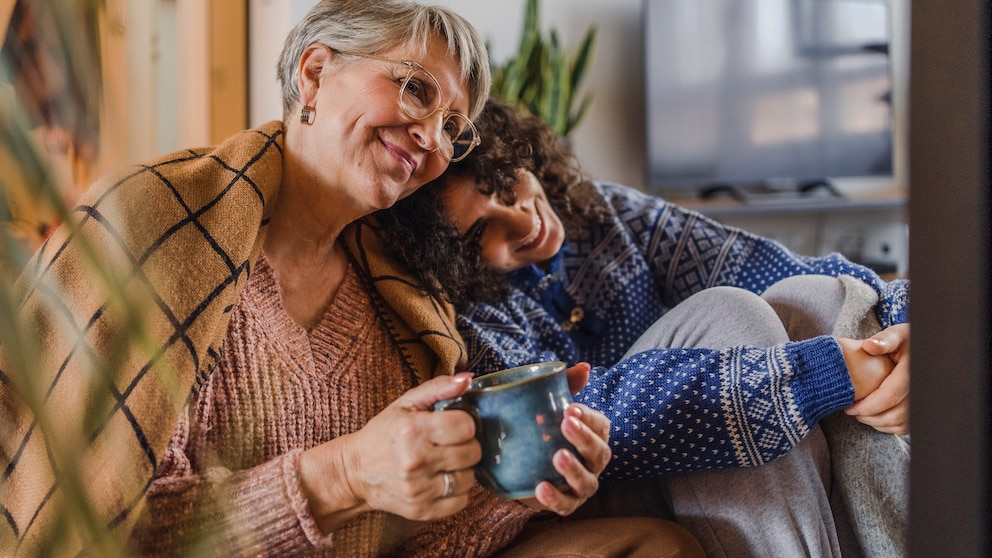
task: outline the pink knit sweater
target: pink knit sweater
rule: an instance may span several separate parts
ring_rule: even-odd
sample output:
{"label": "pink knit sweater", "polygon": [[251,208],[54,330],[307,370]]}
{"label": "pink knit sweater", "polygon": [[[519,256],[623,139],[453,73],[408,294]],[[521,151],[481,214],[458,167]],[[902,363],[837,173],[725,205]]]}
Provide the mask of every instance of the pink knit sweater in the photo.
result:
{"label": "pink knit sweater", "polygon": [[358,429],[414,384],[414,379],[381,320],[376,315],[352,267],[322,320],[309,331],[296,324],[282,307],[280,291],[269,265],[262,256],[233,312],[220,362],[178,424],[147,497],[147,506],[133,540],[141,555],[296,556],[486,556],[504,546],[516,536],[534,512],[520,503],[500,499],[476,485],[468,509],[441,521],[413,522],[381,512],[365,514],[325,537],[318,529],[299,486],[298,461],[301,451]]}

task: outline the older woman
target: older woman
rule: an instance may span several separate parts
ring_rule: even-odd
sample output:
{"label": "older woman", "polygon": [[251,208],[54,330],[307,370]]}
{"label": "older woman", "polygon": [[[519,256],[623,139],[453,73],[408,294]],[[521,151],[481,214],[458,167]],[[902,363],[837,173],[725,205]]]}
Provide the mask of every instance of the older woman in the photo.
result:
{"label": "older woman", "polygon": [[[44,245],[20,285],[26,319],[47,349],[38,382],[44,395],[3,374],[3,416],[12,427],[5,439],[3,550],[25,553],[51,548],[52,534],[60,534],[60,510],[74,502],[93,503],[93,516],[140,555],[170,555],[205,551],[222,555],[485,556],[510,544],[541,509],[568,515],[598,488],[597,477],[609,459],[606,416],[579,404],[570,408],[562,430],[581,455],[561,451],[554,461],[570,486],[562,491],[542,482],[532,502],[503,501],[475,484],[471,467],[481,458],[472,420],[466,413],[432,413],[433,402],[458,395],[468,387],[466,374],[432,377],[462,364],[459,340],[447,308],[404,281],[373,294],[370,284],[401,275],[367,256],[362,229],[348,224],[409,194],[474,149],[479,140],[470,118],[480,111],[490,83],[485,47],[468,23],[448,10],[400,1],[323,0],[290,32],[279,64],[285,119],[236,135],[215,148],[181,151],[125,171],[90,188],[70,222]],[[82,266],[86,252],[99,254],[104,268],[123,271],[131,299],[146,302],[136,312],[100,287],[99,273]],[[640,523],[637,544],[699,549],[676,525],[650,521]],[[83,547],[98,555],[101,542],[56,536],[55,550],[74,555]],[[52,442],[69,442],[77,424],[86,424],[80,452],[69,461]],[[66,493],[59,481],[68,471],[84,480],[88,498]],[[141,327],[140,343],[121,344],[133,327]],[[528,556],[528,541],[518,540],[514,552]],[[0,371],[18,367],[0,354]]]}

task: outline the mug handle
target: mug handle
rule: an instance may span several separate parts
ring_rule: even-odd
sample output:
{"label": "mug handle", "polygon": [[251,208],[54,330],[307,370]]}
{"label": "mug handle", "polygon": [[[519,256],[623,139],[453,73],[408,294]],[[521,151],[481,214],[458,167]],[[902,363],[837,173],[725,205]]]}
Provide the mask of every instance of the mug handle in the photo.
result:
{"label": "mug handle", "polygon": [[434,411],[460,410],[468,413],[474,419],[476,430],[476,436],[478,436],[482,429],[482,420],[477,407],[471,403],[465,400],[461,397],[451,399],[438,401],[434,405]]}

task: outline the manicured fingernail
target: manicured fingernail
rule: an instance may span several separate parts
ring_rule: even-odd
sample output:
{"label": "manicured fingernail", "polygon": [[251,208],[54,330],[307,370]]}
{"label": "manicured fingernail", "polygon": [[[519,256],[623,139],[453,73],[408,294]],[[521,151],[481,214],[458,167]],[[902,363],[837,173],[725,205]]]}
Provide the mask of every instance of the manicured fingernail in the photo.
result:
{"label": "manicured fingernail", "polygon": [[568,417],[564,420],[569,423],[569,428],[573,428],[576,431],[581,431],[583,423],[579,419],[575,417]]}

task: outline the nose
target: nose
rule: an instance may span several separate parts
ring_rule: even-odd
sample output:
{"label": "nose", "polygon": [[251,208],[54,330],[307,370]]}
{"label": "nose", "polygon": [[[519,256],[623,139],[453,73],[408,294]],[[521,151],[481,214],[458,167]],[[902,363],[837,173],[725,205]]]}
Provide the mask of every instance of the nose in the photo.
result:
{"label": "nose", "polygon": [[533,210],[523,204],[518,200],[513,206],[507,206],[496,200],[496,206],[499,208],[493,212],[498,216],[495,220],[502,224],[503,233],[505,234],[505,240],[510,243],[516,243],[526,238],[533,233],[535,226],[535,216]]}
{"label": "nose", "polygon": [[443,111],[439,110],[433,114],[425,118],[413,121],[409,128],[418,145],[427,151],[431,152],[440,150],[443,151],[445,139],[443,137]]}

